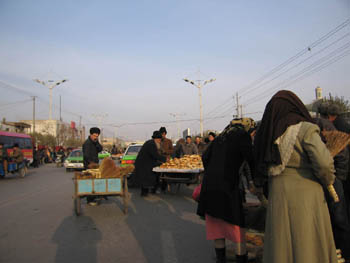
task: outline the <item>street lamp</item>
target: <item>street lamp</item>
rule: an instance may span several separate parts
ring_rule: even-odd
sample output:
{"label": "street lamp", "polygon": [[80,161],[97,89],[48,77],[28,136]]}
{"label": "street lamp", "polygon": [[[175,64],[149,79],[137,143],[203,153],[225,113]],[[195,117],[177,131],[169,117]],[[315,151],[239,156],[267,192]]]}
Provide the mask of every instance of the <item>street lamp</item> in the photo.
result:
{"label": "street lamp", "polygon": [[48,80],[47,82],[39,80],[39,79],[32,80],[40,84],[44,85],[44,86],[49,88],[49,120],[52,120],[52,92],[53,88],[69,80],[65,79],[58,81]]}
{"label": "street lamp", "polygon": [[185,77],[184,81],[189,83],[193,85],[198,88],[199,94],[200,113],[200,133],[202,137],[203,135],[203,112],[202,101],[202,97],[201,88],[207,84],[212,82],[216,80],[217,79],[213,78],[209,80],[205,80],[202,85],[202,80],[196,80],[197,84],[193,81],[186,78]]}

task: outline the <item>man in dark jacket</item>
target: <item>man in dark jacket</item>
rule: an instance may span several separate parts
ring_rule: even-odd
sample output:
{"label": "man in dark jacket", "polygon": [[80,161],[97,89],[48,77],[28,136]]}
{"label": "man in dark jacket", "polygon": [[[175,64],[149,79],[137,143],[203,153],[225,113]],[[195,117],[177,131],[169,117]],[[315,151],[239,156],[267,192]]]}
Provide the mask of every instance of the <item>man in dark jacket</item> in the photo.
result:
{"label": "man in dark jacket", "polygon": [[136,159],[135,164],[135,176],[136,180],[141,186],[141,196],[147,196],[150,187],[155,193],[157,183],[157,175],[152,171],[154,167],[159,166],[163,162],[165,162],[167,158],[159,154],[159,150],[162,137],[161,133],[158,131],[154,131],[153,134],[152,139],[145,142],[139,152]]}
{"label": "man in dark jacket", "polygon": [[196,146],[192,141],[192,140],[191,136],[186,136],[186,143],[182,145],[182,150],[184,155],[193,155],[198,154],[198,150]]}
{"label": "man in dark jacket", "polygon": [[206,149],[207,148],[207,144],[203,143],[202,141],[202,137],[198,136],[196,136],[195,139],[195,144],[197,148],[199,156],[200,155],[202,155]]}
{"label": "man in dark jacket", "polygon": [[94,127],[90,129],[90,134],[88,138],[84,143],[82,149],[83,147],[83,158],[84,168],[87,169],[93,168],[97,166],[99,162],[98,155],[98,153],[102,151],[102,145],[99,143],[98,138],[100,134],[100,129],[96,127]]}
{"label": "man in dark jacket", "polygon": [[[87,169],[96,168],[98,165],[99,161],[98,157],[98,153],[102,151],[102,145],[99,143],[98,138],[100,134],[100,129],[96,127],[94,127],[90,129],[90,134],[88,138],[84,143],[82,148],[83,150],[83,158],[84,168]],[[98,204],[95,201],[96,197],[92,196],[87,196],[87,203],[93,206]]]}

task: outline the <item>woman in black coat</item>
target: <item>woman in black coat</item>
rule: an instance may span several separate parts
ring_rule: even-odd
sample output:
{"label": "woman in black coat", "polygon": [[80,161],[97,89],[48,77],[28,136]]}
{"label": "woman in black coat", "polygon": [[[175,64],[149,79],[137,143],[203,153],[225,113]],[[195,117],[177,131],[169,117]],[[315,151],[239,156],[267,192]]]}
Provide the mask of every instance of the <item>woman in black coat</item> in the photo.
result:
{"label": "woman in black coat", "polygon": [[157,184],[157,175],[151,170],[155,167],[160,165],[161,163],[166,161],[166,157],[159,154],[157,143],[159,146],[162,137],[160,131],[155,131],[153,134],[152,139],[145,142],[137,156],[135,163],[135,174],[136,180],[141,186],[141,195],[144,196],[148,194],[148,188],[155,188]]}
{"label": "woman in black coat", "polygon": [[254,166],[253,162],[252,143],[248,130],[256,126],[252,119],[245,118],[241,119],[235,119],[227,126],[223,132],[212,141],[202,157],[205,170],[198,207],[197,214],[206,218],[206,231],[208,240],[215,240],[215,247],[217,258],[217,262],[226,262],[225,251],[225,238],[237,243],[238,248],[237,255],[237,262],[247,262],[247,253],[245,247],[245,225],[243,211],[243,197],[240,190],[239,183],[240,179],[239,170],[243,162],[246,160],[253,172]]}

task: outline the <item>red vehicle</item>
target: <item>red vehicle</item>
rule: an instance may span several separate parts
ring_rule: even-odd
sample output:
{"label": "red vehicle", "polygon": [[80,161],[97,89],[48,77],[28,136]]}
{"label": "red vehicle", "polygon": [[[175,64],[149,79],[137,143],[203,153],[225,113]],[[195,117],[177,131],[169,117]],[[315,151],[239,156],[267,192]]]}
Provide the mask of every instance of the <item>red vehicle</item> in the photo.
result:
{"label": "red vehicle", "polygon": [[9,155],[12,153],[14,144],[17,143],[19,146],[24,155],[25,160],[29,164],[33,162],[33,144],[31,136],[30,136],[26,134],[16,133],[10,132],[0,131],[0,142],[2,142],[3,143],[5,148],[6,148]]}

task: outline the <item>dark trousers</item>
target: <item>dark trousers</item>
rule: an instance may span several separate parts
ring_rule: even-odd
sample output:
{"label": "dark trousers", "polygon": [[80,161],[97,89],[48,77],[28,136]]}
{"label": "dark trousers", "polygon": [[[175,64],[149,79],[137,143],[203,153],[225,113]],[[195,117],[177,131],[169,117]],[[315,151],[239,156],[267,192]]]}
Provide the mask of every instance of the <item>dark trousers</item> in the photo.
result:
{"label": "dark trousers", "polygon": [[333,184],[339,198],[339,202],[335,203],[326,189],[326,198],[328,205],[331,221],[335,243],[337,248],[342,250],[342,254],[344,258],[349,259],[350,257],[350,225],[347,210],[347,205],[344,193],[343,185],[342,181],[336,178]]}

